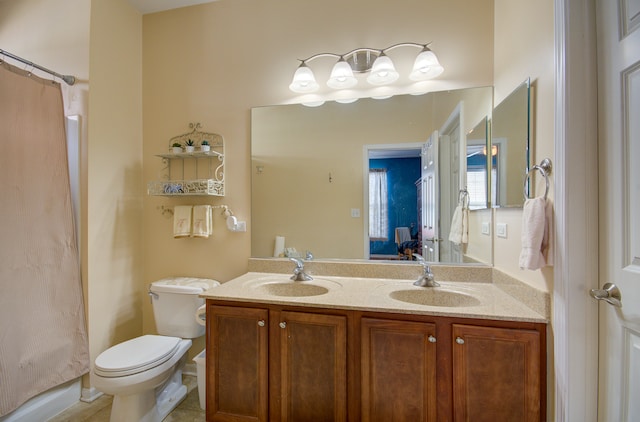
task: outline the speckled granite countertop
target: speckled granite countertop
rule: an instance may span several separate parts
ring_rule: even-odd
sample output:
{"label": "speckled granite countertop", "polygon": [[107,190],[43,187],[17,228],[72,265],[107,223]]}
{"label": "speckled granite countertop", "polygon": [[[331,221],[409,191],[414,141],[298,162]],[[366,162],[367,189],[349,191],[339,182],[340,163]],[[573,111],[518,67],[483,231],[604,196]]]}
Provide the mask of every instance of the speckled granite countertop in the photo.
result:
{"label": "speckled granite countertop", "polygon": [[[201,296],[205,298],[231,301],[301,306],[310,307],[441,316],[547,323],[548,317],[535,310],[491,281],[447,281],[436,278],[441,287],[428,288],[412,286],[415,279],[373,278],[313,275],[314,280],[306,282],[294,282],[290,280],[291,273],[257,272],[250,272],[209,290]],[[520,298],[529,296],[525,293]]]}

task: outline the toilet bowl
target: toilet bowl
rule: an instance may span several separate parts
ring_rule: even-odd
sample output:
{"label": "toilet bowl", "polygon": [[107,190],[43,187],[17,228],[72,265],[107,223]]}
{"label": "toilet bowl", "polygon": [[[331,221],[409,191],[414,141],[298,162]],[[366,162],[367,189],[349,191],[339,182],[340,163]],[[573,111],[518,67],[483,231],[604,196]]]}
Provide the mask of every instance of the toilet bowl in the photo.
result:
{"label": "toilet bowl", "polygon": [[160,335],[144,335],[113,346],[100,354],[95,360],[90,376],[92,385],[101,392],[113,395],[113,401],[110,421],[115,422],[159,422],[180,403],[187,393],[187,388],[182,382],[182,370],[186,361],[186,355],[192,344],[191,338],[195,338],[204,334],[204,327],[196,323],[194,316],[197,309],[203,304],[204,300],[198,297],[202,292],[219,284],[216,280],[180,277],[160,280],[151,284],[149,291],[152,301],[157,328]]}

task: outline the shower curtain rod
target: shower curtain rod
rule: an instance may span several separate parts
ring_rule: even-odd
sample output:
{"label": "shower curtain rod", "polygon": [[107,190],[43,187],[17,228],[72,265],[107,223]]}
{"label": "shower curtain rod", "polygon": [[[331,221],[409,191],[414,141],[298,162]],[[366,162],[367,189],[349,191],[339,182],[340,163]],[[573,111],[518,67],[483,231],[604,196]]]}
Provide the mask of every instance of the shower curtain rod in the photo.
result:
{"label": "shower curtain rod", "polygon": [[58,73],[38,65],[34,63],[1,49],[0,50],[0,55],[9,57],[15,60],[19,61],[32,67],[40,70],[44,72],[48,73],[61,79],[69,85],[74,85],[75,81],[75,77],[71,75],[62,75]]}

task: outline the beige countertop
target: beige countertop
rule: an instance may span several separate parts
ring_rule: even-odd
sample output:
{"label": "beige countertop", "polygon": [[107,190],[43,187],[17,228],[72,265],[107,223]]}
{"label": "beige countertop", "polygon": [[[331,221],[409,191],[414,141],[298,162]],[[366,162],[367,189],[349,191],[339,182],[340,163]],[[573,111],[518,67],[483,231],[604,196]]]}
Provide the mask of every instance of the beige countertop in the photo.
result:
{"label": "beige countertop", "polygon": [[[264,272],[250,272],[208,290],[201,296],[207,299],[310,307],[411,314],[548,323],[547,317],[535,311],[492,282],[460,281],[437,280],[441,287],[421,287],[413,286],[413,279],[368,278],[314,275],[312,281],[304,282],[294,282],[290,280],[291,274]],[[401,296],[404,300],[393,299],[394,294]],[[305,295],[295,295],[296,291]]]}

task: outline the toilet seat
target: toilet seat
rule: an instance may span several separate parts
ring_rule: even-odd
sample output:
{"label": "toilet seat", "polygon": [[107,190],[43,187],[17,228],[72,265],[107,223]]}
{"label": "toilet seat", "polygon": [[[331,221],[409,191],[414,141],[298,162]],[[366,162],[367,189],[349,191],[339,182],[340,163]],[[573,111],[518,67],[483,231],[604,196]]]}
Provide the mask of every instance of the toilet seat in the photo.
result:
{"label": "toilet seat", "polygon": [[168,360],[175,354],[179,347],[181,338],[176,337],[152,335],[145,335],[124,342],[116,345],[104,351],[96,358],[94,366],[94,374],[108,378],[122,377],[139,373],[150,369],[160,365]]}

